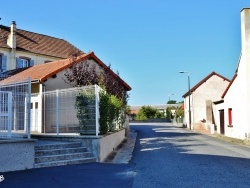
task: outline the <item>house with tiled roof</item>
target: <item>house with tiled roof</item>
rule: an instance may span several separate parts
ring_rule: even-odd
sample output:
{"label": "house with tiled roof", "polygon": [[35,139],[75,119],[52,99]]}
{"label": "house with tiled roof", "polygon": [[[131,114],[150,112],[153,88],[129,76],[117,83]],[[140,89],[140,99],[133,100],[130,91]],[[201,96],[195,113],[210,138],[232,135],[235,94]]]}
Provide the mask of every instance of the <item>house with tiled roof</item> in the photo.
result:
{"label": "house with tiled roof", "polygon": [[[36,119],[40,119],[40,121],[34,122],[37,124],[30,127],[35,127],[35,132],[41,133],[43,129],[42,123],[43,109],[47,107],[43,107],[44,101],[43,97],[44,92],[53,91],[63,89],[68,89],[73,87],[71,83],[67,81],[67,77],[66,75],[68,70],[73,66],[77,64],[86,64],[90,65],[95,68],[98,73],[99,74],[104,72],[104,70],[109,70],[108,74],[112,75],[116,81],[120,83],[120,87],[125,91],[130,91],[131,87],[123,80],[103,63],[93,52],[77,56],[52,62],[35,65],[24,70],[12,76],[0,81],[0,86],[5,86],[9,85],[13,83],[18,84],[16,83],[21,83],[29,79],[31,80],[31,95],[32,93],[31,102],[31,106],[35,106],[38,111],[33,111],[30,113],[35,113],[31,116],[35,117],[36,115]],[[75,117],[74,120],[72,118],[72,123],[79,124],[77,119]],[[74,106],[75,102],[75,99],[70,103]],[[50,124],[49,127],[45,127],[49,130],[52,126]],[[46,126],[49,124],[46,122]]]}
{"label": "house with tiled roof", "polygon": [[241,12],[241,52],[235,74],[227,88],[223,92],[220,100],[214,101],[215,115],[216,118],[217,132],[226,136],[241,139],[250,140],[250,110],[249,106],[250,102],[250,49],[250,8],[244,8]]}
{"label": "house with tiled roof", "polygon": [[[230,80],[226,78],[215,72],[212,72],[198,83],[190,89],[190,93],[188,90],[182,97],[184,98],[184,104],[185,122],[189,128],[194,129],[209,129],[209,127],[214,121],[212,110],[212,101],[215,101],[221,99],[222,94],[228,86],[230,82]],[[189,109],[191,114],[190,116],[191,118],[191,125],[189,125]],[[190,110],[189,107],[189,96],[190,98]]]}
{"label": "house with tiled roof", "polygon": [[[2,25],[0,25],[0,73],[12,70],[30,67],[36,65],[67,58],[74,55],[79,54],[83,54],[85,53],[65,40],[45,35],[23,30],[17,28],[15,22],[13,21],[10,27]],[[13,71],[9,73],[14,73]]]}

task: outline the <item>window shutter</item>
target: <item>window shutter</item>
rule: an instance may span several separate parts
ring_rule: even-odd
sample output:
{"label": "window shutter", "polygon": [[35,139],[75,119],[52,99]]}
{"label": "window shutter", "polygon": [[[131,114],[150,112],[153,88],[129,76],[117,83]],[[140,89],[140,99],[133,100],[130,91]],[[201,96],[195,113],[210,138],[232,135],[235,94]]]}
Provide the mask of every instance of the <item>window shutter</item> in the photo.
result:
{"label": "window shutter", "polygon": [[30,60],[30,66],[34,66],[34,60]]}
{"label": "window shutter", "polygon": [[2,67],[1,67],[3,72],[7,70],[7,57],[8,56],[4,55],[2,57]]}
{"label": "window shutter", "polygon": [[20,58],[16,58],[16,68],[22,68],[22,60]]}

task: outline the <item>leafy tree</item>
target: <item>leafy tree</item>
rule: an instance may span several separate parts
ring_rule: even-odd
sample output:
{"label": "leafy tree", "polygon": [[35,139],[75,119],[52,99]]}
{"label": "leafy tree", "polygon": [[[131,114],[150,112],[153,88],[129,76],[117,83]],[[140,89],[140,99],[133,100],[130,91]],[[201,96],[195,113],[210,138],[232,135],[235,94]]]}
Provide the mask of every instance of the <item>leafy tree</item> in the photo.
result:
{"label": "leafy tree", "polygon": [[176,104],[176,101],[174,100],[170,100],[166,103],[169,104]]}
{"label": "leafy tree", "polygon": [[[98,72],[97,73],[97,68],[95,64],[90,62],[86,60],[80,61],[82,62],[72,64],[70,68],[66,70],[65,74],[64,74],[66,78],[64,81],[74,87],[85,86],[90,85],[94,85],[96,84],[100,86],[108,93],[115,96],[119,99],[123,101],[124,107],[126,106],[129,95],[128,95],[125,87],[122,82],[119,78],[119,75],[114,74],[112,70],[111,69],[111,65],[108,66],[103,68]],[[72,58],[72,62],[77,59],[74,55]],[[117,74],[119,74],[118,71]]]}
{"label": "leafy tree", "polygon": [[139,111],[136,117],[136,120],[146,120],[150,118],[157,118],[164,117],[164,114],[159,112],[157,109],[150,106],[142,106]]}
{"label": "leafy tree", "polygon": [[[73,63],[71,67],[67,69],[64,75],[66,79],[64,81],[74,87],[84,86],[98,84],[104,91],[100,93],[100,105],[99,103],[100,111],[100,117],[99,121],[100,125],[100,130],[101,134],[105,134],[113,129],[112,125],[115,120],[120,127],[125,121],[125,113],[127,102],[129,96],[127,93],[126,89],[118,75],[119,74],[117,71],[117,76],[111,69],[111,65],[103,67],[99,70],[96,66],[96,64],[91,62],[87,60],[80,61],[82,62]],[[85,103],[88,99],[85,95],[81,95],[76,98],[76,105],[78,112],[77,116],[80,124],[84,127],[85,126],[88,115],[85,114],[89,111]],[[72,62],[75,62],[77,56],[72,56]]]}

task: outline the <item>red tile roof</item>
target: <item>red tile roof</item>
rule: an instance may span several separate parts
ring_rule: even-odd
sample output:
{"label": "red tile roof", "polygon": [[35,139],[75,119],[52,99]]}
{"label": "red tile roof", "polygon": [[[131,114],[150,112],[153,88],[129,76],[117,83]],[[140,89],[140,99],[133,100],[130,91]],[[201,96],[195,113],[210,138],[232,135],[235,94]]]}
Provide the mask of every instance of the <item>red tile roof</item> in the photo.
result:
{"label": "red tile roof", "polygon": [[[43,82],[48,78],[68,68],[73,64],[81,62],[86,59],[94,59],[101,67],[106,68],[108,67],[92,52],[91,53],[85,54],[80,55],[75,58],[70,58],[56,61],[48,63],[36,65],[25,70],[15,75],[0,81],[0,85],[8,84],[16,82],[20,82],[25,81],[29,78],[34,82],[36,82],[34,81]],[[111,70],[110,70],[113,75],[119,80],[121,81],[124,86],[127,90],[127,91],[131,90],[131,87],[116,74]]]}
{"label": "red tile roof", "polygon": [[[56,38],[49,36],[44,35],[19,29],[16,29],[16,49],[20,51],[28,52],[38,54],[46,55],[61,58],[67,58],[75,54],[80,54],[78,53],[84,54],[84,52],[83,52],[68,42],[62,39]],[[10,34],[10,27],[0,25],[0,47],[3,48],[10,48],[7,44],[8,35]]]}
{"label": "red tile roof", "polygon": [[[214,75],[215,75],[222,78],[222,79],[227,81],[230,82],[230,80],[220,75],[215,72],[213,72],[211,73],[197,84],[193,87],[190,89],[191,94],[193,92],[205,82],[211,77]],[[182,97],[184,98],[188,96],[189,96],[189,91],[187,91]]]}

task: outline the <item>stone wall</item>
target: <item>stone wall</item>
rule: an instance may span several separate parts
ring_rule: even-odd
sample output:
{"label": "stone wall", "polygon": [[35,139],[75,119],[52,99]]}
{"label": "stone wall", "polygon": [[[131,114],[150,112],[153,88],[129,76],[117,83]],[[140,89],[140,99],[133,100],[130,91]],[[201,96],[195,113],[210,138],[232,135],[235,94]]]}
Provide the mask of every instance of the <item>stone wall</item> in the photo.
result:
{"label": "stone wall", "polygon": [[8,140],[0,140],[0,152],[1,150],[0,159],[0,172],[16,171],[19,170],[32,169],[34,165],[34,141],[36,141],[32,139],[12,140],[6,139]]}

